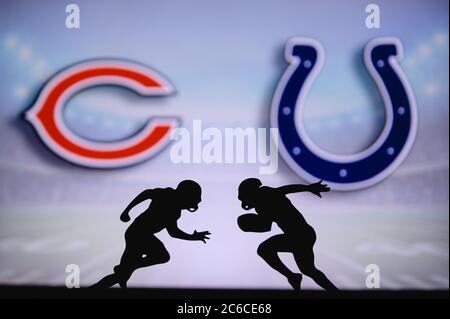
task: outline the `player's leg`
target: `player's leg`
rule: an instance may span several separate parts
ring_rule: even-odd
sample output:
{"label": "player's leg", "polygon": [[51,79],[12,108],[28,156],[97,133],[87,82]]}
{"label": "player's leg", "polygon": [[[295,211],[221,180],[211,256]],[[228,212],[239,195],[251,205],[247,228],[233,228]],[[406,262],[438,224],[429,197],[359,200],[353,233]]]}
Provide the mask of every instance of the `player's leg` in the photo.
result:
{"label": "player's leg", "polygon": [[95,284],[90,287],[95,288],[108,288],[116,284],[120,284],[121,288],[126,288],[126,283],[129,278],[134,270],[133,264],[137,264],[137,258],[139,255],[132,249],[131,249],[128,244],[122,256],[120,264],[114,267],[114,273],[109,275],[105,277]]}
{"label": "player's leg", "polygon": [[127,238],[127,245],[124,253],[122,257],[120,265],[114,267],[114,270],[119,279],[119,283],[122,288],[126,288],[127,283],[133,272],[139,268],[146,267],[157,264],[165,263],[169,261],[170,255],[161,241],[154,236],[150,235],[143,240],[136,241],[131,237]]}
{"label": "player's leg", "polygon": [[108,275],[95,284],[90,287],[92,288],[108,288],[118,283],[118,278],[116,274],[114,273],[109,275]]}
{"label": "player's leg", "polygon": [[278,255],[279,252],[287,252],[292,251],[289,245],[289,243],[286,239],[285,235],[281,234],[280,235],[276,235],[268,239],[259,245],[257,252],[260,257],[264,259],[269,266],[276,270],[287,278],[292,287],[296,290],[300,289],[301,282],[302,278],[301,274],[293,273],[281,260]]}
{"label": "player's leg", "polygon": [[315,281],[321,287],[328,291],[338,291],[339,289],[326,277],[324,273],[317,269],[314,263],[314,255],[312,247],[310,248],[301,247],[294,252],[294,257],[297,264],[301,272]]}
{"label": "player's leg", "polygon": [[162,242],[155,236],[151,236],[150,238],[146,239],[145,246],[143,253],[136,266],[138,268],[146,267],[158,264],[167,263],[170,259],[170,255]]}
{"label": "player's leg", "polygon": [[138,264],[141,256],[140,250],[134,242],[127,240],[126,247],[124,252],[121,258],[120,264],[114,267],[114,271],[118,280],[117,280],[121,288],[127,288],[127,282],[131,276],[134,271],[138,268]]}

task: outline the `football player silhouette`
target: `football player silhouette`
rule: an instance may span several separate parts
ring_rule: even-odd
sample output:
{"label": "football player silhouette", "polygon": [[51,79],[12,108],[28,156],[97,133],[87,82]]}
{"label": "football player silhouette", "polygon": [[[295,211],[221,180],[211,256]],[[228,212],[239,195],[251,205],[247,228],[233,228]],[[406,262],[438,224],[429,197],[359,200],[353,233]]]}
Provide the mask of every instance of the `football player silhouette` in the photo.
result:
{"label": "football player silhouette", "polygon": [[[241,182],[238,191],[238,197],[242,204],[242,208],[246,210],[255,209],[256,214],[245,214],[238,217],[238,225],[244,232],[267,232],[271,230],[271,226],[274,221],[284,233],[271,237],[259,245],[257,252],[271,267],[286,277],[290,285],[296,290],[300,289],[303,274],[313,279],[318,285],[327,290],[332,291],[338,290],[324,274],[315,267],[313,248],[316,239],[316,235],[313,227],[309,225],[301,214],[286,196],[288,194],[308,191],[320,197],[322,192],[329,192],[329,187],[321,181],[310,185],[288,185],[276,188],[262,186],[260,179],[250,178]],[[285,266],[277,254],[281,252],[291,252],[301,273],[295,273]]]}
{"label": "football player silhouette", "polygon": [[120,217],[121,221],[126,222],[130,220],[129,212],[133,207],[146,200],[151,200],[148,209],[138,216],[129,227],[125,233],[126,247],[121,259],[120,264],[114,267],[114,273],[105,277],[92,287],[103,288],[110,287],[118,283],[123,288],[127,288],[127,282],[133,272],[139,268],[165,263],[169,262],[170,256],[164,245],[155,235],[155,234],[166,228],[170,236],[184,240],[199,241],[206,242],[210,233],[206,231],[199,232],[195,231],[191,234],[187,234],[178,228],[177,221],[180,217],[183,209],[194,212],[198,209],[198,205],[201,201],[201,186],[192,180],[184,180],[178,184],[177,189],[169,188],[164,188],[148,189],[139,194],[128,206],[123,212]]}

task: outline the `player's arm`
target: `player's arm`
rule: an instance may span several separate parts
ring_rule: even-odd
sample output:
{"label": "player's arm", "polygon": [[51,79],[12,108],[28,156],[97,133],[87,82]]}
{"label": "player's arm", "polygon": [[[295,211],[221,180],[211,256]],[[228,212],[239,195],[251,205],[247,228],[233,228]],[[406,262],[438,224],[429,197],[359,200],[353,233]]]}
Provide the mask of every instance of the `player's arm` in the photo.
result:
{"label": "player's arm", "polygon": [[237,221],[239,228],[245,232],[267,232],[271,230],[272,222],[272,221],[262,217],[260,215],[254,214],[245,214],[238,217]]}
{"label": "player's arm", "polygon": [[193,241],[197,240],[202,241],[205,243],[209,239],[208,235],[210,235],[210,232],[208,231],[199,232],[195,231],[193,232],[195,233],[191,234],[186,233],[180,229],[179,228],[176,222],[167,227],[168,232],[171,237],[185,240],[189,240]]}
{"label": "player's arm", "polygon": [[130,219],[129,213],[133,207],[134,207],[142,202],[146,200],[152,199],[152,195],[153,191],[152,189],[147,189],[140,193],[137,197],[133,199],[120,216],[120,220],[124,222],[128,222]]}
{"label": "player's arm", "polygon": [[312,193],[320,197],[322,192],[327,192],[331,189],[325,184],[324,184],[322,180],[321,181],[308,185],[296,184],[288,185],[277,188],[280,191],[285,195],[287,194],[307,191]]}

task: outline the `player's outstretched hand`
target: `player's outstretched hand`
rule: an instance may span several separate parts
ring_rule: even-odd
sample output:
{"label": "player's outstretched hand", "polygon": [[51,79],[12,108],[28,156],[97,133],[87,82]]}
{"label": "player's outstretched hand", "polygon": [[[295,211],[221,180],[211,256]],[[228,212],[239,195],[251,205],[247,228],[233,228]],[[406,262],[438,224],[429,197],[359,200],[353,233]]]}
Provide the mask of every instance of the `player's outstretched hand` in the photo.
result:
{"label": "player's outstretched hand", "polygon": [[207,236],[212,234],[208,231],[197,232],[196,229],[193,234],[193,239],[196,240],[200,240],[206,243],[206,239],[207,240],[211,239]]}
{"label": "player's outstretched hand", "polygon": [[309,185],[309,188],[310,192],[318,196],[318,197],[322,197],[321,194],[321,192],[326,192],[330,191],[330,189],[326,183],[325,185],[321,179],[320,181]]}

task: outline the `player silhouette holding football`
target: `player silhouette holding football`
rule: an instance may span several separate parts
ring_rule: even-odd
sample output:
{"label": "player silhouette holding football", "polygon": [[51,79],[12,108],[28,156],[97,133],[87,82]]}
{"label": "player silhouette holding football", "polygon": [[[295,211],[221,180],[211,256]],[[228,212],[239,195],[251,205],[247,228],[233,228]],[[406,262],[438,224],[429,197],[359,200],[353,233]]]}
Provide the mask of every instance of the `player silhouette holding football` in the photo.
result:
{"label": "player silhouette holding football", "polygon": [[177,220],[181,217],[181,212],[184,208],[194,213],[198,208],[198,205],[201,201],[201,186],[192,180],[184,180],[178,184],[177,189],[169,188],[163,188],[149,189],[145,190],[134,199],[123,212],[120,217],[121,221],[126,222],[130,221],[129,212],[133,207],[146,200],[152,200],[147,210],[137,217],[129,227],[125,233],[126,248],[122,256],[120,264],[114,267],[114,273],[105,277],[92,287],[110,287],[117,283],[123,288],[126,288],[127,282],[134,271],[139,268],[169,262],[170,256],[164,245],[155,235],[155,234],[166,228],[170,236],[181,239],[195,241],[203,241],[205,244],[210,234],[208,231],[198,232],[194,230],[193,234],[188,234],[179,229],[177,225]]}
{"label": "player silhouette holding football", "polygon": [[289,283],[295,290],[300,290],[302,278],[300,273],[295,273],[285,266],[277,254],[281,252],[289,252],[293,254],[297,265],[303,274],[312,278],[318,285],[327,290],[332,291],[338,290],[322,272],[315,267],[314,260],[313,246],[316,240],[316,235],[314,230],[286,196],[287,194],[308,191],[320,197],[322,192],[328,192],[330,188],[321,181],[310,185],[288,185],[276,188],[262,186],[260,179],[250,178],[241,182],[238,192],[238,197],[242,204],[242,208],[246,210],[255,209],[256,214],[245,214],[238,217],[238,225],[244,232],[267,232],[271,230],[271,226],[274,221],[284,233],[272,237],[261,243],[257,250],[258,255],[262,258],[273,268],[286,277]]}

